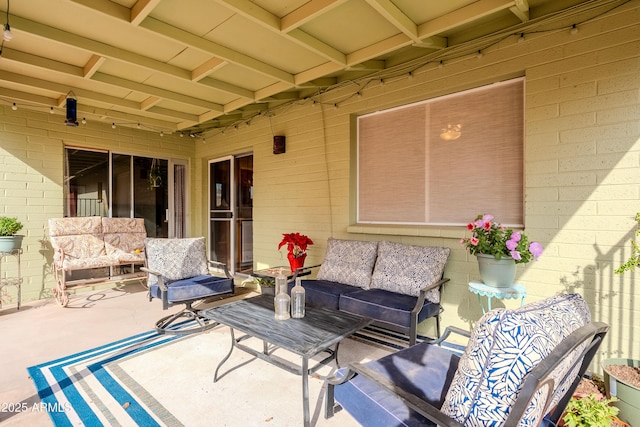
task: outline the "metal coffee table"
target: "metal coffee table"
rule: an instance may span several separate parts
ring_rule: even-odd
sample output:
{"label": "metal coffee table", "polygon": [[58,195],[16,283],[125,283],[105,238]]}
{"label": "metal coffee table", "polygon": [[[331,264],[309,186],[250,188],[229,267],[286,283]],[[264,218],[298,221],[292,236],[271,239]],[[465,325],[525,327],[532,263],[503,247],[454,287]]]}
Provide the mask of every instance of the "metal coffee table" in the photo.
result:
{"label": "metal coffee table", "polygon": [[[256,297],[235,301],[202,311],[201,315],[231,328],[231,349],[218,365],[214,375],[214,382],[218,380],[218,373],[221,367],[229,358],[234,348],[236,347],[285,370],[302,376],[303,411],[305,427],[310,425],[308,375],[336,358],[340,341],[371,323],[370,319],[324,307],[307,307],[305,317],[301,319],[275,320],[273,298],[272,296],[261,295]],[[296,365],[271,353],[279,347],[302,357],[301,365]],[[263,340],[263,350],[259,351],[246,346],[240,342],[253,337]],[[309,359],[321,353],[327,353],[326,357],[310,368]],[[243,332],[243,336],[235,338],[234,329]]]}

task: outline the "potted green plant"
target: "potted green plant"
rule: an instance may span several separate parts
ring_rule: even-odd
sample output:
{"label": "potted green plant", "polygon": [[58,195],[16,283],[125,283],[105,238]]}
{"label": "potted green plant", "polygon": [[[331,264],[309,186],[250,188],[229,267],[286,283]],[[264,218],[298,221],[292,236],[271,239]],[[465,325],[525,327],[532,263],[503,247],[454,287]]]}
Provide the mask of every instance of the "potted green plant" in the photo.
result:
{"label": "potted green plant", "polygon": [[[640,424],[640,360],[636,359],[620,358],[612,358],[601,361],[604,373],[607,395],[617,397],[617,401],[615,404],[620,410],[620,418],[628,422],[632,425]],[[633,271],[640,266],[640,245],[637,240],[640,236],[640,212],[637,212],[635,217],[636,225],[635,235],[631,240],[631,253],[628,259],[620,266],[615,271],[616,274],[622,274],[629,271]]]}
{"label": "potted green plant", "polygon": [[19,249],[21,247],[23,236],[15,234],[23,228],[23,224],[14,217],[0,216],[0,252],[10,252],[15,249]]}

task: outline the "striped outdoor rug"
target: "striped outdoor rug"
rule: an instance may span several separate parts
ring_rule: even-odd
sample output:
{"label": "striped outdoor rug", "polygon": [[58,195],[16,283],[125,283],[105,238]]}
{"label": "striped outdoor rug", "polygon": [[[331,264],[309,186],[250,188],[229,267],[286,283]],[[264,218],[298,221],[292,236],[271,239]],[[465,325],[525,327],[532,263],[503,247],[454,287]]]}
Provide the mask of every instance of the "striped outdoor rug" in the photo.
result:
{"label": "striped outdoor rug", "polygon": [[[159,335],[154,331],[141,334],[96,348],[28,368],[42,402],[46,407],[55,426],[133,426],[248,426],[255,425],[284,426],[298,426],[302,424],[301,378],[236,349],[221,370],[223,377],[213,384],[213,373],[219,361],[227,354],[230,347],[229,329],[222,325],[203,333],[182,337]],[[375,328],[369,328],[342,342],[339,351],[339,364],[344,367],[348,362],[374,360],[405,346],[403,338]],[[336,368],[334,363],[319,370],[317,375],[310,377],[309,386],[312,425],[345,427],[357,424],[343,411],[327,421],[323,415],[323,376],[330,375]],[[299,358],[292,354],[278,354],[283,357],[299,362]],[[257,346],[263,345],[260,340],[247,340]]]}

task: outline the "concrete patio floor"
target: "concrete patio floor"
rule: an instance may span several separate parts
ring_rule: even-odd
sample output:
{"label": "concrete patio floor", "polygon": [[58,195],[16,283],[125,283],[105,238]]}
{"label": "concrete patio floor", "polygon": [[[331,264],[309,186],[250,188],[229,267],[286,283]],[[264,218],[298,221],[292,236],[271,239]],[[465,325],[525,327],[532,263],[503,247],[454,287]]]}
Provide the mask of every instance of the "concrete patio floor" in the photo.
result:
{"label": "concrete patio floor", "polygon": [[[27,372],[27,367],[85,350],[153,329],[157,319],[180,309],[179,305],[163,312],[159,301],[149,302],[146,287],[137,281],[110,288],[105,286],[97,290],[87,290],[71,297],[67,307],[63,308],[52,299],[22,304],[20,311],[13,306],[4,305],[0,312],[0,387],[0,425],[5,426],[52,426],[48,413],[32,409],[40,402],[34,385]],[[237,288],[235,299],[245,297],[254,293],[249,289]],[[215,300],[210,300],[204,307],[217,304]]]}

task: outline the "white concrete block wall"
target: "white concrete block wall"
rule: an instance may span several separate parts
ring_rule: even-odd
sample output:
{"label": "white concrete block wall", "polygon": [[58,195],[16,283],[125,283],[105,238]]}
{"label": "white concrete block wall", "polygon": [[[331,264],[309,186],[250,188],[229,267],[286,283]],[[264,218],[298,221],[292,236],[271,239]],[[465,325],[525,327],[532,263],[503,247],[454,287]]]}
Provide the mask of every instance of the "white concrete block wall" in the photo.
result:
{"label": "white concrete block wall", "polygon": [[[445,290],[443,324],[471,327],[481,314],[477,299],[466,290],[468,281],[478,277],[476,261],[457,244],[465,228],[362,226],[354,224],[353,166],[351,116],[415,102],[509,78],[525,76],[526,231],[531,239],[542,243],[546,251],[539,261],[519,267],[518,280],[528,287],[528,302],[561,292],[579,292],[587,298],[594,318],[609,323],[612,327],[602,351],[603,356],[640,357],[640,336],[632,332],[640,317],[640,288],[634,282],[635,274],[613,275],[613,271],[629,255],[629,239],[635,230],[634,215],[640,208],[640,15],[638,2],[631,2],[605,15],[580,24],[578,34],[571,34],[568,28],[529,34],[519,44],[516,35],[485,50],[482,59],[472,55],[447,62],[441,69],[434,62],[414,71],[412,79],[402,76],[367,85],[360,98],[351,96],[357,89],[353,85],[317,97],[322,105],[311,106],[311,100],[275,110],[270,118],[258,117],[247,127],[227,130],[224,135],[212,131],[205,143],[196,145],[196,156],[203,165],[208,159],[251,151],[254,155],[254,258],[258,267],[281,264],[283,259],[276,249],[281,233],[297,231],[307,234],[318,243],[311,248],[308,263],[322,262],[327,237],[390,240],[423,245],[445,245],[452,249],[445,276],[452,278]],[[271,153],[272,135],[286,135],[288,152],[277,156]],[[429,321],[421,326],[424,333],[434,332]],[[203,221],[206,217],[206,206],[199,207]],[[512,299],[503,303],[508,307],[518,306]],[[203,186],[197,194],[206,195]]]}
{"label": "white concrete block wall", "polygon": [[[64,127],[64,116],[52,115],[47,112],[36,112],[20,108],[14,112],[9,106],[0,108],[0,215],[16,217],[25,225],[19,234],[25,235],[21,260],[23,282],[22,289],[22,303],[51,297],[54,280],[51,268],[52,251],[48,242],[47,222],[49,218],[63,216],[63,166],[65,145],[93,149],[106,149],[121,153],[154,157],[188,159],[194,156],[194,142],[189,138],[181,138],[176,134],[162,136],[158,134],[122,126],[112,129],[110,124],[92,123],[75,127]],[[4,288],[2,298],[5,307],[17,304],[17,288],[10,286]],[[16,262],[7,258],[3,264],[3,275],[8,274],[11,278],[16,272]]]}

